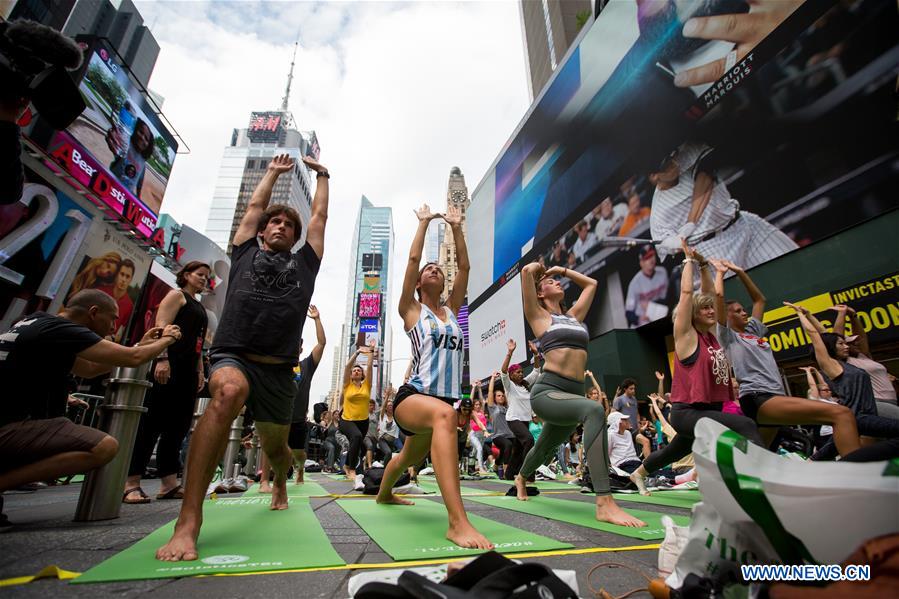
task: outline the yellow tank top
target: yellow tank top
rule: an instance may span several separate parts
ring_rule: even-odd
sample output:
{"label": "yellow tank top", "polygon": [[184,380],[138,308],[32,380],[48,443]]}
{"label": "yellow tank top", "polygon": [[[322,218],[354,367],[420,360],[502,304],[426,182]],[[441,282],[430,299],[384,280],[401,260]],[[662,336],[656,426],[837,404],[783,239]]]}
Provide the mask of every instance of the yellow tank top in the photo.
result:
{"label": "yellow tank top", "polygon": [[369,411],[368,409],[371,392],[371,387],[369,381],[364,381],[361,387],[357,387],[353,382],[349,383],[344,389],[343,413],[342,418],[349,421],[356,421],[367,420]]}

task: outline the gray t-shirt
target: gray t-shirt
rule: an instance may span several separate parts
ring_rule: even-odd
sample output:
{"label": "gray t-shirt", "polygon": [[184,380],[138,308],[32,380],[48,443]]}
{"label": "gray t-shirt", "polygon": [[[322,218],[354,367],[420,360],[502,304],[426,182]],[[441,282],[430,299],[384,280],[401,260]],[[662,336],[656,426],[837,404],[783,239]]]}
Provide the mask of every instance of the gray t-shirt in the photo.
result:
{"label": "gray t-shirt", "polygon": [[752,316],[742,334],[722,325],[717,325],[717,337],[733,369],[739,385],[739,396],[742,397],[752,393],[770,393],[778,395],[785,394],[782,380],[771,347],[766,338],[769,329],[760,321]]}
{"label": "gray t-shirt", "polygon": [[500,438],[505,437],[509,438],[514,436],[510,429],[506,420],[507,407],[496,404],[488,406],[490,417],[493,423],[493,438]]}
{"label": "gray t-shirt", "polygon": [[627,415],[630,419],[632,430],[636,430],[636,428],[639,424],[637,399],[634,396],[633,398],[624,394],[614,398],[612,407],[622,413]]}

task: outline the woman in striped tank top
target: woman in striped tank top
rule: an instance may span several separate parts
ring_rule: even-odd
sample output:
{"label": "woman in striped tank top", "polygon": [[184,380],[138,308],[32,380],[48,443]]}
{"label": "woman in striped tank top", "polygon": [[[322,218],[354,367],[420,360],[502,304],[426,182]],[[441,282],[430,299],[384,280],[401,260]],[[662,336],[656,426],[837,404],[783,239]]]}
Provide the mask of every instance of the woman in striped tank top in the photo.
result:
{"label": "woman in striped tank top", "polygon": [[[458,465],[457,416],[452,404],[460,398],[464,339],[456,316],[465,299],[470,266],[462,226],[462,212],[451,207],[446,215],[432,214],[428,206],[424,204],[416,213],[419,223],[411,248],[399,303],[399,312],[412,345],[413,359],[409,381],[397,390],[393,408],[395,421],[407,437],[400,454],[387,464],[377,498],[377,503],[408,504],[414,503],[393,494],[393,486],[405,469],[420,463],[430,453],[438,483],[448,513],[449,525],[446,538],[464,548],[493,549],[493,544],[474,528],[467,517],[461,497]],[[428,222],[441,216],[451,228],[455,244],[458,271],[453,288],[445,304],[441,304],[440,297],[445,287],[445,275],[435,263],[429,263],[419,270]]]}

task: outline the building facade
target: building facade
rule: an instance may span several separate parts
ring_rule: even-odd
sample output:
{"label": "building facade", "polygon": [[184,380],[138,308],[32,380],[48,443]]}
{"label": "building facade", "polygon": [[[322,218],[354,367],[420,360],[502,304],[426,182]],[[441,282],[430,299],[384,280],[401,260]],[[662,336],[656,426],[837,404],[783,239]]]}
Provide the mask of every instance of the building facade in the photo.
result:
{"label": "building facade", "polygon": [[302,132],[294,128],[291,113],[279,112],[252,112],[249,128],[244,129],[234,129],[230,145],[225,148],[205,230],[207,236],[230,253],[231,241],[245,213],[252,194],[274,156],[287,153],[297,162],[292,172],[279,178],[273,190],[271,204],[285,204],[295,209],[300,215],[303,226],[302,238],[298,240],[298,248],[305,240],[305,233],[311,213],[311,203],[314,192],[314,181],[309,171],[301,162],[301,157],[309,153],[315,142],[315,132]]}
{"label": "building facade", "polygon": [[[456,260],[456,248],[452,233],[446,223],[440,221],[439,242],[436,262],[444,272],[446,282],[442,300],[446,299],[452,291],[458,271]],[[459,167],[452,167],[450,173],[447,187],[446,204],[447,211],[451,206],[459,209],[462,213],[462,228],[464,234],[466,226],[466,215],[470,202],[468,191],[464,177]]]}
{"label": "building facade", "polygon": [[528,87],[532,103],[541,92],[577,36],[584,22],[592,16],[593,4],[590,0],[519,0],[519,4],[528,78]]}

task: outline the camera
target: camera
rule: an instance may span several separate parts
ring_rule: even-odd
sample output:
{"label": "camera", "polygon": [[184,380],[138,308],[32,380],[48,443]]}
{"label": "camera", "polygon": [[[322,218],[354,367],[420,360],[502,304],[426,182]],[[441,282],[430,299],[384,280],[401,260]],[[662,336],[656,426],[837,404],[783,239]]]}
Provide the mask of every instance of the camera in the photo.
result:
{"label": "camera", "polygon": [[23,98],[30,101],[38,114],[54,129],[66,129],[86,107],[77,86],[67,71],[79,68],[82,62],[82,51],[74,41],[52,28],[27,20],[0,23],[0,103],[13,106]]}

